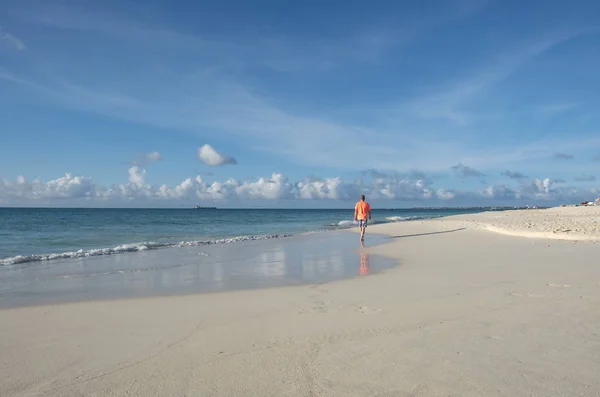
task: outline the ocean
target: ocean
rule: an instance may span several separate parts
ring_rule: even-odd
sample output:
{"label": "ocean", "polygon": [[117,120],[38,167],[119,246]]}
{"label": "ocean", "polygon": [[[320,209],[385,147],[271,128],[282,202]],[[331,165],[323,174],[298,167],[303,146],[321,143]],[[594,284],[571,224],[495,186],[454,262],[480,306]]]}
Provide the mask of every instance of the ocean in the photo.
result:
{"label": "ocean", "polygon": [[[268,288],[313,284],[380,273],[399,265],[401,261],[370,254],[362,248],[391,241],[389,237],[370,232],[362,245],[355,234],[342,231],[354,226],[352,210],[256,209],[46,209],[2,208],[0,212],[0,308],[112,299],[123,299],[186,294],[207,293],[257,288]],[[409,221],[483,211],[482,207],[470,209],[375,209],[371,224]]]}
{"label": "ocean", "polygon": [[[243,241],[282,238],[305,233],[342,229],[354,226],[352,209],[85,209],[43,208],[0,208],[0,266],[27,265],[61,259],[113,255],[174,247],[187,247],[238,243]],[[469,208],[465,209],[374,209],[372,224],[408,221],[484,211],[490,208]]]}

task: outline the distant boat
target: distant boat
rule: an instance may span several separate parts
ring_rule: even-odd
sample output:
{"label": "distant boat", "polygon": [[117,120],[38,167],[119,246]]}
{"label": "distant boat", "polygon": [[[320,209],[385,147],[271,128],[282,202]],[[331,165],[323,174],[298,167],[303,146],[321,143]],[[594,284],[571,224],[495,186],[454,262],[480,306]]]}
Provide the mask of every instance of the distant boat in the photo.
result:
{"label": "distant boat", "polygon": [[217,207],[203,206],[196,205],[195,204],[194,209],[203,209],[201,210],[208,209],[217,209]]}

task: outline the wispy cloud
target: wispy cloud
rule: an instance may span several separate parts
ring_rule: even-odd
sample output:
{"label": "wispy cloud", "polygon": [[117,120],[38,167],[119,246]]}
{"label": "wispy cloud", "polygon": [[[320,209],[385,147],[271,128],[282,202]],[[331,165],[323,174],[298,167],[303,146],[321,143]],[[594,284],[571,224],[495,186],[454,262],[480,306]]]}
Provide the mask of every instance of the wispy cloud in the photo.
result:
{"label": "wispy cloud", "polygon": [[524,44],[498,54],[492,59],[485,59],[481,68],[469,72],[469,77],[434,89],[432,93],[424,95],[416,100],[412,100],[409,106],[413,113],[419,117],[427,119],[444,119],[459,125],[464,125],[470,123],[477,117],[469,107],[475,98],[513,73],[528,62],[556,46],[580,35],[587,33],[589,28],[556,34],[552,34],[544,38]]}
{"label": "wispy cloud", "polygon": [[551,104],[534,106],[532,110],[536,112],[547,114],[554,114],[564,112],[569,110],[574,109],[581,105],[577,103],[554,103],[556,104]]}
{"label": "wispy cloud", "polygon": [[[466,135],[449,136],[443,131],[424,138],[412,129],[420,123],[405,126],[402,119],[406,111],[426,117],[443,118],[457,124],[467,124],[476,117],[469,103],[529,60],[579,33],[560,34],[504,50],[492,59],[483,59],[480,66],[464,73],[473,77],[435,85],[415,98],[387,99],[394,105],[402,101],[401,109],[388,107],[387,114],[371,123],[319,113],[318,107],[295,109],[289,98],[260,85],[262,80],[246,74],[247,70],[259,66],[282,71],[306,71],[376,61],[401,45],[412,42],[421,34],[439,25],[473,13],[486,2],[457,1],[459,11],[447,15],[443,11],[430,20],[421,20],[399,30],[369,26],[359,31],[352,31],[338,40],[316,40],[301,42],[289,37],[259,37],[216,40],[168,29],[155,24],[83,13],[71,9],[50,7],[27,15],[29,20],[63,30],[90,33],[108,40],[102,43],[116,46],[121,50],[132,49],[139,53],[152,55],[152,65],[146,65],[141,59],[139,64],[119,71],[117,78],[99,68],[90,71],[94,77],[77,80],[74,56],[63,64],[59,62],[39,75],[0,74],[1,78],[51,98],[52,104],[101,114],[109,117],[171,129],[208,138],[216,132],[234,140],[245,139],[253,143],[250,149],[265,151],[304,165],[350,168],[407,169],[414,167],[425,170],[445,170],[458,159],[474,167],[487,167],[487,163],[520,160],[541,155],[542,149],[522,150],[511,145],[500,149],[474,148]],[[166,60],[182,56],[194,58],[201,68],[186,72],[172,69]],[[400,122],[388,123],[380,121],[399,115]],[[155,63],[159,65],[160,79],[156,79]],[[126,75],[130,70],[136,70],[134,79]],[[368,150],[365,150],[364,137],[369,137]],[[552,151],[565,149],[554,148],[543,156],[550,157]]]}
{"label": "wispy cloud", "polygon": [[553,159],[558,160],[570,160],[574,158],[574,155],[566,153],[558,152],[552,156]]}
{"label": "wispy cloud", "polygon": [[590,175],[582,175],[574,178],[574,181],[581,182],[592,182],[597,180],[598,179],[594,176]]}
{"label": "wispy cloud", "polygon": [[562,137],[552,138],[544,137],[533,141],[520,143],[506,142],[501,143],[495,146],[483,154],[477,153],[475,155],[463,156],[463,161],[467,162],[473,166],[499,167],[504,167],[509,164],[517,164],[520,166],[531,166],[532,162],[543,165],[545,161],[554,160],[554,154],[561,154],[572,155],[564,152],[557,152],[557,150],[564,151],[577,152],[594,148],[600,148],[600,140],[597,133],[595,133],[583,136],[578,139],[573,139],[569,137]]}
{"label": "wispy cloud", "polygon": [[462,163],[458,163],[458,164],[451,167],[450,167],[456,174],[461,176],[464,177],[478,177],[483,176],[485,175],[481,172],[471,167],[463,165]]}
{"label": "wispy cloud", "polygon": [[156,162],[162,160],[162,156],[159,152],[155,151],[155,152],[146,153],[138,156],[138,158],[132,162],[132,165],[137,166],[145,166],[151,163]]}
{"label": "wispy cloud", "polygon": [[516,172],[507,170],[503,172],[502,172],[501,176],[502,175],[512,179],[523,179],[527,178],[527,176],[519,172]]}
{"label": "wispy cloud", "polygon": [[25,45],[24,41],[14,35],[7,32],[0,26],[0,40],[2,41],[6,41],[13,45],[17,50],[22,51],[26,49],[26,45]]}
{"label": "wispy cloud", "polygon": [[[166,75],[161,95],[134,96],[129,86],[114,87],[112,82],[106,81],[102,90],[65,81],[61,78],[39,82],[0,70],[0,78],[52,99],[53,104],[97,113],[134,122],[171,128],[190,134],[199,135],[198,131],[212,130],[222,132],[235,139],[251,139],[253,150],[266,151],[302,164],[351,168],[367,166],[382,169],[402,169],[419,168],[427,171],[447,169],[447,164],[459,157],[472,166],[502,165],[534,159],[550,158],[556,149],[576,150],[600,144],[600,139],[568,140],[544,140],[519,145],[495,146],[480,156],[481,150],[471,153],[459,140],[447,141],[443,138],[430,139],[412,136],[410,132],[393,134],[385,129],[364,127],[321,118],[297,115],[288,110],[284,110],[260,97],[249,87],[227,81],[227,77],[217,73],[190,77]],[[369,136],[369,150],[365,151],[362,142],[365,136]],[[356,158],[361,158],[361,164],[356,164]]]}
{"label": "wispy cloud", "polygon": [[[102,92],[57,80],[51,87],[11,75],[6,77],[10,81],[45,94],[72,108],[92,111],[114,117],[137,122],[179,129],[191,133],[208,128],[223,132],[236,139],[243,138],[252,141],[254,150],[266,151],[310,165],[356,166],[356,158],[360,155],[364,164],[380,168],[388,168],[389,163],[383,163],[382,158],[392,158],[400,152],[377,138],[383,133],[378,131],[316,118],[297,116],[272,105],[255,95],[247,88],[237,84],[225,83],[213,76],[192,81],[173,80],[173,85],[190,84],[199,88],[194,96],[176,95],[141,99],[109,90]],[[371,142],[368,153],[360,142],[364,136],[370,136]]]}
{"label": "wispy cloud", "polygon": [[345,65],[349,62],[362,63],[375,63],[390,50],[411,43],[417,37],[440,24],[463,17],[479,9],[481,2],[471,2],[470,6],[452,7],[440,11],[438,15],[407,20],[398,28],[383,28],[366,24],[362,27],[350,30],[344,36],[332,38],[324,37],[307,42],[291,36],[259,36],[215,39],[182,32],[156,24],[145,23],[114,15],[108,16],[101,13],[89,13],[67,7],[45,7],[32,12],[23,13],[22,17],[27,20],[55,28],[66,30],[96,32],[125,44],[135,45],[138,50],[162,47],[166,49],[163,56],[168,57],[178,51],[184,51],[191,55],[199,56],[219,64],[219,70],[235,70],[258,66],[266,67],[278,72],[306,72],[310,70],[323,71]]}

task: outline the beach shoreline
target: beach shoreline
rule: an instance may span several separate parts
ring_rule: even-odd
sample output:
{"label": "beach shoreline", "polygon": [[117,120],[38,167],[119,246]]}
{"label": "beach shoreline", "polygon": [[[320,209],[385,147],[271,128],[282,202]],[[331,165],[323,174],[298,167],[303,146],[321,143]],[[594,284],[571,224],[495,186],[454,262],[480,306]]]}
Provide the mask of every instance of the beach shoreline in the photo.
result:
{"label": "beach shoreline", "polygon": [[[365,253],[356,243],[356,239],[348,233],[332,231],[291,236],[285,238],[243,241],[235,244],[168,248],[164,249],[114,255],[61,259],[47,262],[44,266],[34,265],[18,265],[11,268],[0,268],[0,310],[14,307],[52,305],[67,303],[119,300],[213,293],[226,293],[230,291],[323,283],[363,275],[376,273],[395,266],[395,259]],[[385,235],[373,235],[367,245],[383,244],[389,239]],[[362,260],[368,268],[363,269]]]}
{"label": "beach shoreline", "polygon": [[[399,264],[379,274],[308,285],[193,295],[75,303],[0,310],[0,394],[4,396],[136,395],[141,396],[187,395],[303,396],[308,395],[345,396],[384,395],[470,396],[599,395],[600,339],[600,315],[595,309],[600,303],[600,270],[596,264],[600,246],[592,242],[527,238],[494,233],[479,227],[503,212],[423,221],[368,226],[366,241],[372,233],[388,235],[391,242],[364,248],[365,253],[393,258]],[[521,231],[524,219],[543,233],[551,223],[543,213],[535,224],[532,210],[505,215],[502,227]],[[593,237],[594,223],[580,220],[572,223],[591,225],[578,233]],[[563,223],[570,215],[564,213],[559,217]]]}

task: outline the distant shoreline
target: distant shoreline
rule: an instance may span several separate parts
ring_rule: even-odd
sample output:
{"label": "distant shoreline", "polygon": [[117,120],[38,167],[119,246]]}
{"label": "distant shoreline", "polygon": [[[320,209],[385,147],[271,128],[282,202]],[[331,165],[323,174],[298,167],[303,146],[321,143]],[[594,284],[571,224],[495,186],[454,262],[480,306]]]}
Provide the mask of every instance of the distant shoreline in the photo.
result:
{"label": "distant shoreline", "polygon": [[[196,208],[192,207],[60,207],[56,206],[50,207],[41,206],[37,207],[25,206],[14,206],[4,207],[0,206],[0,209],[44,209],[53,210],[57,209],[86,210],[192,210]],[[425,207],[374,207],[372,211],[411,210],[460,210],[483,209],[511,210],[526,209],[526,207],[512,206],[449,206],[445,207],[431,206]],[[271,207],[212,207],[212,206],[197,208],[200,209],[238,210],[257,210],[292,211],[296,210],[317,211],[337,211],[352,210],[353,203],[349,203],[349,207],[315,208],[303,208],[283,207],[279,208]],[[552,205],[547,207],[538,207],[542,209],[552,208]]]}

